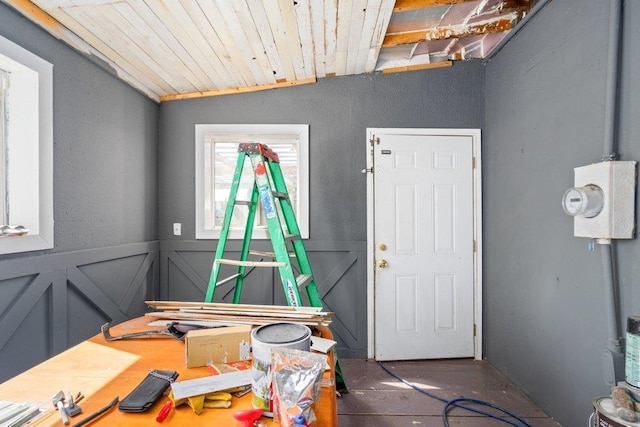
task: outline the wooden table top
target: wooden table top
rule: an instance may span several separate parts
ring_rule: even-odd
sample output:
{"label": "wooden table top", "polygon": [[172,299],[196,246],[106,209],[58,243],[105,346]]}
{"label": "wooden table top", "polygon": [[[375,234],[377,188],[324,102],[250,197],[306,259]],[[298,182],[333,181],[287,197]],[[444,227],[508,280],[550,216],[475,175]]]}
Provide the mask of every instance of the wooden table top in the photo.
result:
{"label": "wooden table top", "polygon": [[[43,407],[53,408],[52,397],[60,391],[74,395],[80,392],[85,396],[78,404],[82,407],[82,413],[70,419],[71,426],[105,406],[117,396],[121,400],[138,385],[151,369],[174,370],[180,374],[176,381],[199,378],[210,375],[207,368],[186,368],[184,342],[173,338],[146,338],[106,341],[101,333],[1,384],[0,389],[0,400],[16,402],[41,402]],[[216,426],[241,426],[233,417],[234,412],[251,408],[251,393],[239,398],[233,398],[231,409],[206,409],[199,415],[194,414],[190,406],[182,405],[174,409],[162,424],[169,426],[199,425]],[[88,425],[130,426],[159,425],[155,418],[168,398],[162,397],[145,413],[124,413],[115,408]],[[337,426],[337,410],[335,380],[335,370],[325,371],[319,398],[315,408],[319,426]],[[148,323],[155,319],[142,316],[112,327],[110,331],[113,336],[150,329],[164,329],[148,327]],[[51,410],[34,425],[41,426],[64,426],[57,411]],[[331,338],[331,334],[327,327],[319,327],[322,337]],[[262,417],[268,426],[278,425],[271,418]],[[334,359],[330,355],[330,366]]]}

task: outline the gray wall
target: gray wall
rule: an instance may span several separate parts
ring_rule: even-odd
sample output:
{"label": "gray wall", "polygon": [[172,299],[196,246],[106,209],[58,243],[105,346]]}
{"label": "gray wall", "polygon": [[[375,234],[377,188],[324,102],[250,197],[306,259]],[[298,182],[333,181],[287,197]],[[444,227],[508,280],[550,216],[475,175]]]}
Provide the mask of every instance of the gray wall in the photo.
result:
{"label": "gray wall", "polygon": [[54,199],[55,247],[50,251],[0,256],[0,361],[0,381],[98,332],[101,324],[109,320],[119,320],[144,312],[144,298],[158,294],[159,245],[157,241],[158,210],[157,175],[158,105],[140,94],[4,5],[0,3],[0,34],[53,64]]}
{"label": "gray wall", "polygon": [[[601,354],[607,342],[603,277],[600,246],[589,252],[586,239],[573,237],[573,220],[563,213],[560,203],[564,191],[573,185],[573,168],[600,161],[603,152],[609,0],[563,0],[550,2],[486,67],[485,106],[485,129],[483,141],[484,201],[484,334],[486,358],[519,385],[545,410],[565,426],[586,425],[593,399],[609,393],[603,379]],[[640,160],[640,76],[637,71],[640,67],[640,2],[626,0],[622,54],[620,160]],[[621,322],[629,315],[640,314],[640,291],[637,283],[640,271],[640,242],[636,239],[618,243],[617,249],[622,308]]]}
{"label": "gray wall", "polygon": [[[310,240],[305,243],[326,308],[336,313],[333,331],[338,338],[340,357],[366,357],[366,180],[361,171],[365,165],[365,140],[367,127],[410,127],[481,128],[483,117],[484,68],[480,62],[456,63],[452,68],[386,75],[380,74],[321,79],[316,84],[238,95],[167,102],[160,106],[160,227],[163,295],[175,299],[190,298],[203,299],[217,241],[195,242],[194,181],[194,126],[198,123],[301,123],[310,125]],[[247,299],[252,302],[278,301],[281,286],[265,291],[263,284]],[[183,236],[177,237],[172,235],[172,222],[183,223]],[[258,281],[273,282],[271,275]]]}

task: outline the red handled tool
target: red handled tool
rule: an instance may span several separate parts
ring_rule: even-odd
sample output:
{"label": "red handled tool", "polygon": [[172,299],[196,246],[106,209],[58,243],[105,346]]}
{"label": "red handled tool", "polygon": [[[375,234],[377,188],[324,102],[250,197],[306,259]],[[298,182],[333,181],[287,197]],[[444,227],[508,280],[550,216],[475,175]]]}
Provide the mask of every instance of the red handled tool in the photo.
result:
{"label": "red handled tool", "polygon": [[167,401],[158,414],[156,418],[157,423],[162,423],[167,417],[172,409],[173,403],[172,401]]}
{"label": "red handled tool", "polygon": [[261,417],[263,413],[263,409],[252,409],[248,410],[238,411],[233,414],[234,419],[242,423],[243,427],[253,427],[253,423]]}

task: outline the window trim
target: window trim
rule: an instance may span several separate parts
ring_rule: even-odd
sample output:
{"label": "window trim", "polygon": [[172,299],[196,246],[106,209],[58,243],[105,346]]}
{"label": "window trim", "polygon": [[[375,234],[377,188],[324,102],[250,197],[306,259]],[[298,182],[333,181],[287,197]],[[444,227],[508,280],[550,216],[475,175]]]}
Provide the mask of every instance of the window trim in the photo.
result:
{"label": "window trim", "polygon": [[0,36],[0,53],[14,61],[36,72],[38,76],[38,128],[37,137],[38,155],[33,160],[37,165],[38,174],[37,185],[38,200],[34,204],[38,210],[38,233],[17,237],[0,237],[0,255],[14,253],[50,249],[54,246],[53,190],[53,65],[18,45]]}
{"label": "window trim", "polygon": [[[195,135],[195,236],[196,240],[219,239],[221,230],[208,230],[204,228],[204,186],[205,173],[204,169],[205,161],[204,157],[205,149],[204,136],[208,133],[246,135],[246,134],[267,136],[282,134],[297,134],[299,143],[298,150],[298,210],[296,216],[302,239],[309,239],[309,125],[302,124],[196,124]],[[264,229],[254,229],[252,239],[269,239],[268,231]],[[228,239],[243,239],[243,230],[231,230]]]}

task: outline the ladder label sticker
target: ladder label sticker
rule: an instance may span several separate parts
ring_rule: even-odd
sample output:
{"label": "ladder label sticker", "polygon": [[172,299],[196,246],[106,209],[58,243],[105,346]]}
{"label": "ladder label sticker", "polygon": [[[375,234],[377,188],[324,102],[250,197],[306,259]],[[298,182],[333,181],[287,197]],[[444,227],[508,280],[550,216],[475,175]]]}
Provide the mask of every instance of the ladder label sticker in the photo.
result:
{"label": "ladder label sticker", "polygon": [[265,216],[268,218],[272,218],[276,216],[275,210],[271,200],[268,187],[261,187],[260,190],[260,195],[263,205]]}
{"label": "ladder label sticker", "polygon": [[264,162],[260,161],[255,165],[256,183],[259,189],[260,197],[263,205],[264,211],[266,218],[273,218],[276,216],[275,207],[274,207],[270,193],[269,183]]}
{"label": "ladder label sticker", "polygon": [[290,305],[293,306],[298,306],[298,302],[297,304],[298,299],[292,282],[291,281],[287,279],[286,282],[286,286],[287,292],[289,296]]}

